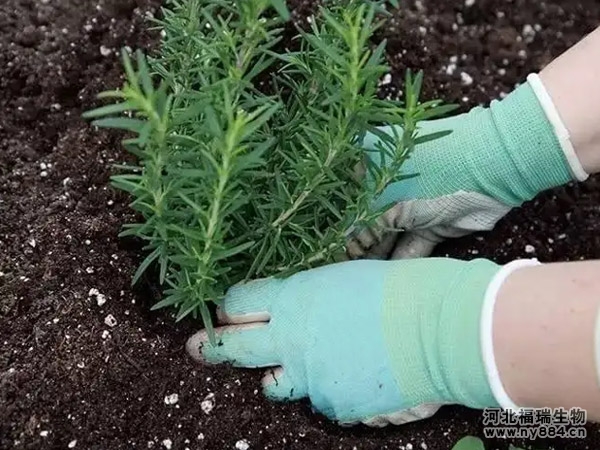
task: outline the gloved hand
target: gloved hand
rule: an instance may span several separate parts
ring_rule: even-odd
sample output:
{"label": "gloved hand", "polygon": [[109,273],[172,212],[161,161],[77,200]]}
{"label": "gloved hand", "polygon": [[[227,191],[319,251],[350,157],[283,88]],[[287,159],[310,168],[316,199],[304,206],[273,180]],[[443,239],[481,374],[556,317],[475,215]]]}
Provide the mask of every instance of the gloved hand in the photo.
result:
{"label": "gloved hand", "polygon": [[[381,229],[398,229],[409,230],[400,238],[393,256],[401,258],[428,256],[436,244],[447,238],[463,236],[474,231],[489,230],[512,208],[532,198],[543,190],[567,183],[573,179],[584,180],[587,176],[578,160],[570,143],[568,133],[538,76],[532,74],[526,83],[518,88],[504,100],[492,102],[490,108],[476,108],[469,113],[447,119],[421,123],[420,135],[452,129],[452,135],[417,146],[412,155],[402,168],[404,174],[418,173],[416,177],[393,184],[384,192],[378,202],[380,207],[397,202],[370,232],[363,232],[349,246],[351,256],[362,256],[364,252],[382,241],[390,246],[396,243],[383,233]],[[368,135],[363,143],[366,150],[374,150],[378,139],[375,135]],[[392,248],[376,251],[385,254]],[[369,156],[376,158],[377,153],[370,151]]]}
{"label": "gloved hand", "polygon": [[399,424],[432,416],[442,404],[458,404],[482,408],[497,405],[487,380],[480,340],[480,318],[486,289],[501,267],[487,260],[465,261],[430,258],[401,261],[350,261],[299,273],[287,279],[266,279],[232,287],[220,307],[219,318],[230,326],[217,329],[217,346],[210,345],[206,332],[200,332],[188,340],[187,350],[195,359],[209,363],[227,362],[239,367],[271,367],[263,381],[265,395],[272,400],[292,400],[308,397],[318,411],[343,424],[363,423],[380,426],[390,423]]}

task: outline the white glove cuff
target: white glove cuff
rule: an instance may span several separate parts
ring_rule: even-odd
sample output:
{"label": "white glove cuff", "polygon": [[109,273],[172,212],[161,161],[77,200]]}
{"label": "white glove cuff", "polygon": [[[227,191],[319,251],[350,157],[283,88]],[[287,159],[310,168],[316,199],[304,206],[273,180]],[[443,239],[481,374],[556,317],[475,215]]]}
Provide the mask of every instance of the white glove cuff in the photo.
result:
{"label": "white glove cuff", "polygon": [[584,169],[577,156],[571,141],[569,132],[564,124],[556,107],[553,101],[542,82],[538,74],[531,74],[526,78],[535,94],[554,130],[556,136],[564,153],[571,170],[573,176],[579,181],[585,181],[589,176]]}
{"label": "white glove cuff", "polygon": [[515,271],[524,267],[528,267],[542,265],[539,261],[532,259],[530,260],[516,260],[502,267],[492,279],[486,290],[481,316],[480,331],[480,338],[483,360],[488,379],[489,384],[495,399],[502,408],[512,410],[517,413],[520,409],[510,398],[501,381],[495,357],[493,338],[493,323],[494,309],[499,291],[507,278]]}

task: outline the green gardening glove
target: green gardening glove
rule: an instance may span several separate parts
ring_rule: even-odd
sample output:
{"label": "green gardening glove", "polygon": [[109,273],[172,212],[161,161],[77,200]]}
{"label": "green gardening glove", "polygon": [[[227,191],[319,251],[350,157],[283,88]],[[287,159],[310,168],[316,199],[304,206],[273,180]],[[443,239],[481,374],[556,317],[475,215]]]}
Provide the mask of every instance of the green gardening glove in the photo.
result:
{"label": "green gardening glove", "polygon": [[268,398],[283,401],[308,397],[317,411],[343,424],[364,423],[378,427],[389,423],[400,424],[428,417],[436,412],[442,404],[460,404],[477,408],[498,406],[486,371],[485,353],[482,348],[482,322],[486,292],[503,269],[486,259],[468,262],[431,258],[402,261],[350,261],[299,273],[287,279],[270,279],[256,281],[230,289],[219,312],[220,321],[230,325],[217,329],[217,346],[210,345],[206,332],[200,332],[188,340],[187,350],[195,359],[209,363],[227,362],[239,367],[271,367],[263,381],[264,392]]}
{"label": "green gardening glove", "polygon": [[[463,236],[474,231],[489,230],[511,209],[531,199],[542,191],[568,182],[574,179],[584,180],[587,176],[578,160],[570,143],[568,133],[538,76],[532,74],[526,83],[518,88],[504,100],[492,102],[490,108],[477,108],[469,113],[447,119],[421,123],[420,134],[424,135],[442,130],[452,130],[451,135],[417,146],[411,157],[402,168],[404,174],[419,174],[416,177],[393,184],[381,195],[377,207],[396,203],[381,219],[379,225],[370,232],[364,232],[350,246],[351,254],[360,255],[383,239],[378,229],[397,229],[408,230],[400,240],[393,256],[401,258],[427,256],[437,243],[447,238]],[[375,150],[378,139],[375,135],[367,135],[363,146],[368,150]],[[370,151],[369,156],[376,158],[377,152]],[[391,131],[387,126],[382,131]]]}

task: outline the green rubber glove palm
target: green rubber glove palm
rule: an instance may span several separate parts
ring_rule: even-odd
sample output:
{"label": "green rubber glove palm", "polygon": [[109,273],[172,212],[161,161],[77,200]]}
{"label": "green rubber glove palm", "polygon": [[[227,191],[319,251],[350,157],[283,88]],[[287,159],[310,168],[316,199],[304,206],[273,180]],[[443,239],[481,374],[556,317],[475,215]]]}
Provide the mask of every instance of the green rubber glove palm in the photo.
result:
{"label": "green rubber glove palm", "polygon": [[318,411],[343,424],[363,423],[379,426],[389,423],[400,424],[431,416],[444,404],[456,403],[479,408],[496,405],[485,373],[480,341],[480,316],[487,286],[500,267],[486,259],[469,262],[432,258],[402,261],[350,261],[299,273],[287,279],[266,279],[234,287],[228,292],[219,314],[221,321],[231,325],[217,329],[218,346],[209,345],[206,332],[199,332],[188,341],[187,350],[195,359],[211,363],[227,362],[240,367],[273,367],[264,380],[264,392],[269,399],[292,400],[308,397]]}
{"label": "green rubber glove palm", "polygon": [[[475,231],[490,230],[510,209],[531,199],[541,191],[566,183],[575,178],[583,181],[587,176],[573,152],[566,132],[538,76],[532,75],[527,83],[518,88],[504,100],[492,102],[490,108],[476,108],[469,113],[447,119],[420,123],[422,135],[444,130],[452,130],[451,135],[418,146],[401,170],[406,174],[419,174],[415,177],[390,185],[379,200],[379,206],[396,203],[381,219],[380,223],[369,232],[363,232],[350,246],[350,252],[357,256],[382,241],[390,245],[396,242],[385,237],[378,229],[401,229],[407,231],[397,244],[394,256],[400,258],[428,256],[436,244],[447,238],[463,236]],[[369,134],[364,141],[365,150],[375,150],[378,137]],[[377,252],[387,254],[388,248]],[[369,152],[374,159],[376,152]]]}

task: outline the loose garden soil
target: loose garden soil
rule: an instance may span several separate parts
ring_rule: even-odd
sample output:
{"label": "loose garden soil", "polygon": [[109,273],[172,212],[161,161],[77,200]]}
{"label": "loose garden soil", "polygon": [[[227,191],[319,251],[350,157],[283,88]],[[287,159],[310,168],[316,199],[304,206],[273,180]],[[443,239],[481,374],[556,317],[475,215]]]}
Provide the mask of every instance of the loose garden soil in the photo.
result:
{"label": "loose garden soil", "polygon": [[[123,46],[149,48],[157,38],[145,32],[144,17],[157,13],[158,0],[1,0],[0,9],[0,449],[233,449],[245,439],[251,449],[447,449],[465,434],[482,435],[481,412],[446,406],[434,419],[412,425],[375,430],[363,427],[343,429],[312,413],[307,403],[275,404],[262,399],[259,390],[260,373],[223,367],[198,367],[182,351],[186,339],[197,327],[192,321],[176,324],[168,312],[152,313],[149,308],[159,294],[150,282],[133,290],[129,283],[141,256],[139,244],[116,238],[121,224],[134,219],[127,206],[127,198],[108,187],[112,164],[126,157],[116,136],[93,129],[80,119],[81,112],[93,106],[96,92],[121,84],[118,51]],[[405,3],[380,34],[389,39],[389,61],[393,68],[391,82],[382,87],[382,95],[396,96],[406,67],[426,70],[425,96],[460,103],[463,111],[509,92],[531,72],[538,70],[596,26],[600,20],[600,2],[592,0],[434,0]],[[437,253],[462,258],[488,257],[502,264],[514,258],[536,256],[543,261],[575,260],[600,257],[600,179],[594,178],[587,183],[556,189],[514,211],[493,231],[443,245]],[[600,428],[589,425],[587,441],[537,441],[536,448],[594,449],[600,447]],[[291,2],[296,20],[304,21],[314,2],[299,0]],[[206,414],[201,403],[210,393],[214,408]],[[506,441],[488,442],[488,448],[507,448]]]}

